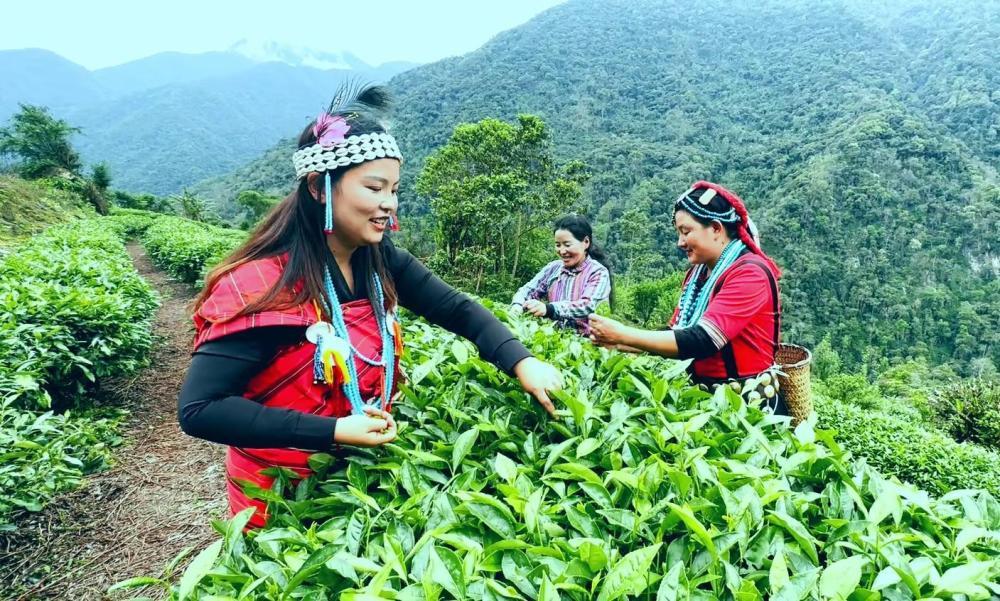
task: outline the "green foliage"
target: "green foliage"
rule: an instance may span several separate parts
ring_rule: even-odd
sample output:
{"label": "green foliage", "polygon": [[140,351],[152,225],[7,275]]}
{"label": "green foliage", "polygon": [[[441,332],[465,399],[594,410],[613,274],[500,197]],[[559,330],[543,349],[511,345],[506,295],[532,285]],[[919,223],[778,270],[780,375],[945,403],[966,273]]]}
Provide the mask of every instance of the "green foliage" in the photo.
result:
{"label": "green foliage", "polygon": [[174,203],[180,208],[181,215],[186,218],[193,221],[208,221],[208,214],[206,204],[204,200],[191,193],[185,189],[182,193],[173,199]]}
{"label": "green foliage", "polygon": [[457,126],[448,142],[429,158],[417,181],[417,191],[430,198],[438,250],[431,262],[441,276],[464,289],[489,296],[509,296],[520,282],[531,277],[540,264],[526,261],[531,252],[539,253],[551,233],[551,223],[580,200],[584,176],[582,164],[573,163],[561,168],[554,165],[549,134],[543,121],[533,115],[520,115],[516,125],[493,119]]}
{"label": "green foliage", "polygon": [[236,204],[243,209],[241,229],[251,229],[265,217],[282,199],[274,196],[269,196],[253,190],[247,190],[240,193],[236,200]]}
{"label": "green foliage", "polygon": [[110,447],[120,442],[116,432],[118,419],[92,410],[58,414],[45,410],[87,405],[90,394],[103,379],[131,372],[146,362],[151,343],[150,324],[158,302],[153,291],[136,273],[116,228],[103,219],[89,219],[52,227],[0,259],[0,348],[5,349],[0,359],[0,529],[4,528],[10,512],[19,508],[37,512],[55,494],[75,487],[84,475],[105,467],[110,456]]}
{"label": "green foliage", "polygon": [[142,237],[142,242],[150,257],[155,264],[177,278],[188,283],[195,284],[203,278],[205,271],[213,266],[245,240],[247,232],[221,228],[176,217],[164,216],[157,219],[145,232]]}
{"label": "green foliage", "polygon": [[931,404],[937,423],[954,438],[959,441],[968,441],[1000,450],[1000,382],[975,379],[953,383],[933,395]]}
{"label": "green foliage", "polygon": [[113,229],[121,239],[130,239],[139,237],[154,223],[164,215],[155,212],[137,209],[114,208],[111,215],[105,218],[104,223]]}
{"label": "green foliage", "polygon": [[338,457],[316,453],[311,463],[317,475],[295,484],[279,469],[274,490],[245,489],[269,504],[268,527],[243,534],[247,512],[216,525],[223,538],[203,550],[172,587],[169,579],[135,579],[121,587],[153,583],[169,590],[169,598],[514,599],[719,599],[884,598],[889,599],[987,597],[996,590],[1000,504],[987,492],[957,491],[941,499],[886,479],[864,464],[850,461],[828,432],[814,430],[812,421],[789,430],[786,418],[768,417],[725,387],[712,396],[686,384],[683,363],[609,352],[555,331],[551,324],[516,319],[510,325],[531,350],[554,361],[566,375],[566,389],[558,396],[564,420],[554,422],[493,366],[467,353],[465,343],[417,321],[406,325],[408,384],[396,409],[401,438],[383,448]]}
{"label": "green foliage", "polygon": [[3,380],[4,372],[0,369],[0,463],[0,531],[4,531],[9,514],[16,509],[39,511],[55,494],[76,488],[84,475],[103,469],[109,464],[111,448],[121,442],[117,434],[117,419],[73,414],[56,415],[51,412],[38,413],[15,408],[5,396],[10,389]]}
{"label": "green foliage", "polygon": [[832,346],[829,336],[825,336],[811,351],[812,355],[811,373],[817,378],[822,379],[828,378],[840,372],[842,368],[842,361],[839,354]]}
{"label": "green foliage", "polygon": [[622,285],[619,290],[618,314],[625,319],[641,326],[653,329],[664,329],[668,326],[678,301],[683,283],[684,273],[679,271],[663,278]]}
{"label": "green foliage", "polygon": [[837,373],[819,382],[819,390],[833,400],[843,403],[854,405],[863,409],[871,410],[881,405],[882,396],[874,385],[870,384],[864,376],[857,374],[849,374]]}
{"label": "green foliage", "polygon": [[151,345],[150,323],[157,304],[155,293],[136,272],[121,240],[99,220],[87,220],[51,228],[0,260],[0,341],[5,351],[0,366],[0,375],[17,385],[6,390],[4,395],[25,408],[56,406],[62,408],[74,404],[104,378],[128,373],[143,365]]}
{"label": "green foliage", "polygon": [[95,165],[92,168],[91,180],[95,187],[103,194],[107,192],[110,186],[111,180],[110,170],[107,164],[102,162]]}
{"label": "green foliage", "polygon": [[0,176],[0,244],[6,241],[13,241],[40,232],[51,225],[74,219],[94,216],[93,210],[83,198],[74,192],[55,187],[50,180],[38,180],[30,181],[11,176]]}
{"label": "green foliage", "polygon": [[814,406],[820,418],[820,425],[835,430],[837,440],[854,454],[863,457],[877,469],[886,474],[892,475],[936,494],[942,494],[955,489],[984,488],[1000,495],[1000,454],[976,445],[956,442],[948,436],[909,417],[882,413],[839,401],[817,394],[814,398]]}
{"label": "green foliage", "polygon": [[[169,197],[158,197],[151,194],[130,194],[119,190],[115,190],[112,195],[112,199],[116,207],[148,211],[165,214],[175,214],[175,206]],[[116,211],[112,210],[112,214]]]}
{"label": "green foliage", "polygon": [[32,105],[20,104],[20,111],[11,117],[11,123],[8,127],[0,128],[0,155],[14,156],[20,161],[17,166],[17,170],[23,177],[31,179],[65,173],[75,174],[83,167],[78,154],[73,148],[69,140],[70,136],[80,130],[50,115],[47,108]]}
{"label": "green foliage", "polygon": [[875,383],[882,395],[888,399],[895,399],[897,403],[907,405],[919,412],[922,420],[929,425],[937,425],[930,401],[931,397],[941,388],[949,386],[959,379],[957,375],[949,366],[930,366],[924,358],[904,362],[893,366],[880,373]]}

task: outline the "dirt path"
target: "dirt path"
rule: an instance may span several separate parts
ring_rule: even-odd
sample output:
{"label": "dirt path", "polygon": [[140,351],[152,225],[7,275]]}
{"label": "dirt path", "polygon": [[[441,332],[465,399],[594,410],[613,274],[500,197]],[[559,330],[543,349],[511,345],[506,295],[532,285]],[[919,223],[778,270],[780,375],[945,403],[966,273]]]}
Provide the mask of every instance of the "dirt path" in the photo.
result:
{"label": "dirt path", "polygon": [[188,286],[172,281],[152,266],[141,247],[129,246],[138,271],[160,292],[162,303],[153,328],[158,338],[151,366],[130,379],[109,384],[114,400],[132,412],[122,432],[127,442],[116,451],[116,465],[109,471],[90,477],[82,489],[58,498],[44,512],[20,516],[17,533],[0,536],[0,599],[103,599],[108,586],[133,576],[158,575],[170,559],[189,546],[202,547],[215,537],[209,520],[225,515],[223,447],[188,437],[181,432],[176,421],[176,399],[189,359],[191,333],[187,307],[194,294]]}

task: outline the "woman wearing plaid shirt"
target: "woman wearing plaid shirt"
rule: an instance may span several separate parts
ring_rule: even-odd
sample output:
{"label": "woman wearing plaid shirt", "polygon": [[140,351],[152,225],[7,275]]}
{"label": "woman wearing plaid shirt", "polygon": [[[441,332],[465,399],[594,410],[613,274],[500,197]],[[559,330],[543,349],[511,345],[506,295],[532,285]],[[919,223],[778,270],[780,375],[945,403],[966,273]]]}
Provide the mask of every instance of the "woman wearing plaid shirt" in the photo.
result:
{"label": "woman wearing plaid shirt", "polygon": [[559,219],[554,226],[555,251],[560,258],[545,266],[533,279],[519,289],[512,300],[514,311],[524,311],[539,317],[544,316],[554,320],[562,327],[574,327],[581,335],[589,335],[588,315],[594,312],[598,304],[612,299],[612,279],[606,256],[593,242],[591,225],[584,217],[572,215]]}

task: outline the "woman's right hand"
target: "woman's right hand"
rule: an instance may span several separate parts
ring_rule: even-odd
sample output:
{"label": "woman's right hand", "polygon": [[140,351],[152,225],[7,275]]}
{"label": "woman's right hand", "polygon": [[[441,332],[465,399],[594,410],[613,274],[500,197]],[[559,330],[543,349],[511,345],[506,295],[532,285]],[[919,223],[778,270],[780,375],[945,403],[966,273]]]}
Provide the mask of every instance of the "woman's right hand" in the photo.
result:
{"label": "woman's right hand", "polygon": [[373,447],[389,443],[396,439],[397,433],[397,426],[391,414],[375,407],[365,407],[364,414],[348,416],[337,419],[334,437],[334,443],[362,447]]}
{"label": "woman's right hand", "polygon": [[546,315],[547,308],[544,302],[536,299],[532,299],[525,302],[523,306],[525,311],[526,312],[537,317],[542,317]]}

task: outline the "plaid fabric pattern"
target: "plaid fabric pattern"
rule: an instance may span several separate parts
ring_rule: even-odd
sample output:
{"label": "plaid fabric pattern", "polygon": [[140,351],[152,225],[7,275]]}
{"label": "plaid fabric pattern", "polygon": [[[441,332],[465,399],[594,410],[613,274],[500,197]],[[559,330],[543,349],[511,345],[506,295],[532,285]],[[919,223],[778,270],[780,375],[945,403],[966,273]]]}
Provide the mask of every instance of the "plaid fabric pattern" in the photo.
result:
{"label": "plaid fabric pattern", "polygon": [[[234,269],[217,283],[206,301],[194,316],[196,329],[195,348],[209,341],[252,328],[283,325],[308,326],[320,320],[312,303],[235,317],[240,310],[267,292],[280,278],[287,260],[284,256],[248,262]],[[315,346],[307,342],[304,337],[301,342],[280,350],[271,363],[248,382],[244,396],[270,407],[289,409],[331,417],[343,417],[350,414],[351,408],[339,381],[331,385],[313,381],[312,363]],[[260,474],[261,469],[274,466],[288,467],[303,477],[309,476],[308,459],[313,452],[295,449],[229,448],[226,463],[230,507],[232,515],[249,506],[258,508],[250,523],[254,527],[262,526],[266,520],[265,505],[243,494],[238,481],[248,481],[267,489],[273,480]],[[368,300],[357,300],[340,305],[351,341],[357,351],[372,359],[381,359],[382,341],[373,307]],[[355,356],[359,387],[363,399],[367,400],[381,395],[383,384],[383,368],[370,365]],[[396,375],[400,374],[397,356]]]}
{"label": "plaid fabric pattern", "polygon": [[209,296],[193,317],[196,329],[194,344],[195,348],[206,342],[231,334],[256,327],[288,325],[293,326],[309,326],[319,318],[310,303],[279,310],[273,310],[235,317],[238,312],[268,292],[280,278],[287,261],[287,256],[278,256],[248,262],[235,268],[218,280]]}
{"label": "plaid fabric pattern", "polygon": [[557,323],[564,327],[572,327],[585,336],[589,334],[588,315],[594,312],[599,303],[608,299],[611,292],[611,281],[610,274],[606,267],[588,255],[580,264],[572,268],[565,268],[561,260],[557,260],[547,265],[530,281],[519,289],[512,300],[512,304],[521,305],[530,299],[545,300],[552,308]]}

